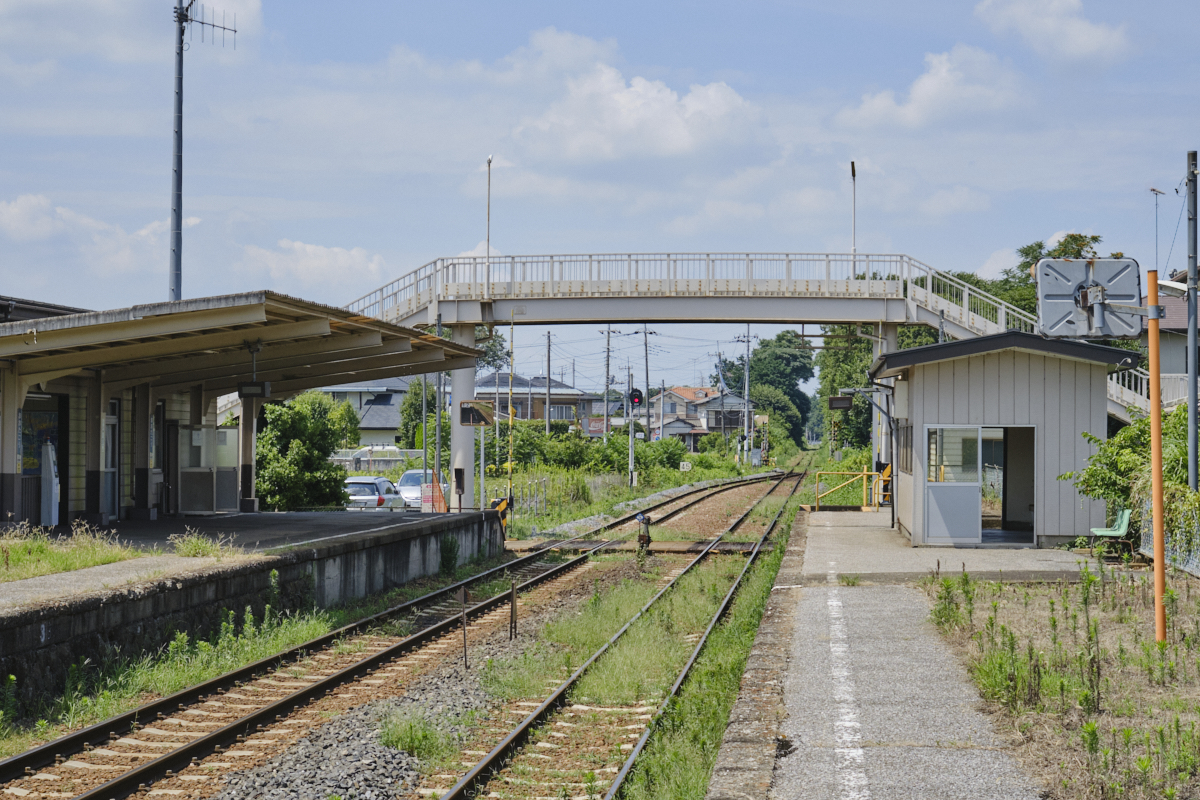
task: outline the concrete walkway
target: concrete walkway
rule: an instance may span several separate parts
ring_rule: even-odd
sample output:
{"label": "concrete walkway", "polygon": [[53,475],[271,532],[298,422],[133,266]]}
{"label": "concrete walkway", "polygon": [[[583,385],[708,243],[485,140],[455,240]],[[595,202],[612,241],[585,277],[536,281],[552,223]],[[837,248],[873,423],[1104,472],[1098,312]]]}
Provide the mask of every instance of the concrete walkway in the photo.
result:
{"label": "concrete walkway", "polygon": [[22,606],[69,597],[74,597],[121,588],[125,586],[170,575],[181,575],[202,569],[218,562],[217,558],[188,558],[170,555],[144,557],[66,572],[57,573],[15,581],[0,583],[0,614]]}
{"label": "concrete walkway", "polygon": [[1076,579],[1084,557],[1067,551],[1047,549],[912,547],[907,537],[890,528],[890,511],[877,512],[813,512],[808,515],[808,539],[803,576],[804,583],[823,583],[832,564],[837,575],[858,575],[864,582],[899,583],[915,581],[938,569],[944,574],[957,574],[964,570],[981,579],[1041,580]]}
{"label": "concrete walkway", "polygon": [[801,591],[790,658],[784,684],[788,716],[781,727],[796,750],[777,760],[770,797],[774,800],[910,799],[1036,800],[1041,794],[995,734],[987,717],[978,709],[979,697],[963,669],[928,620],[929,606],[923,591],[901,586],[841,587],[832,576],[830,584]]}

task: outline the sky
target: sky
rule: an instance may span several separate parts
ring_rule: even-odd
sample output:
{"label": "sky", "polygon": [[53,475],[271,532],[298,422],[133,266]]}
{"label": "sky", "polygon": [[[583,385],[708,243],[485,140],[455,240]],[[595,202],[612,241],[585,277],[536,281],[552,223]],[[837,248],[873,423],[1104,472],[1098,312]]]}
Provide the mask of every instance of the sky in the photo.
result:
{"label": "sky", "polygon": [[[485,251],[487,156],[493,155],[491,246],[499,254],[614,252],[847,252],[851,245],[851,159],[857,164],[857,251],[905,254],[941,269],[998,274],[1024,244],[1076,231],[1103,236],[1102,250],[1120,250],[1146,266],[1184,267],[1186,224],[1179,227],[1186,150],[1200,146],[1191,36],[1200,6],[1172,0],[1147,5],[1091,0],[987,0],[962,2],[518,3],[272,2],[229,0],[215,9],[239,33],[214,42],[194,28],[185,58],[183,291],[185,298],[266,288],[340,306],[437,257]],[[88,308],[111,308],[167,299],[174,53],[172,3],[167,0],[0,0],[0,293]],[[745,332],[741,326],[651,325],[651,383],[707,382],[714,353]],[[603,384],[603,336],[592,325],[552,329],[552,373],[573,358],[582,389]],[[517,371],[537,374],[543,368],[545,328],[518,329]],[[641,336],[623,336],[618,357],[641,358]],[[752,335],[771,336],[782,326],[753,325]]]}

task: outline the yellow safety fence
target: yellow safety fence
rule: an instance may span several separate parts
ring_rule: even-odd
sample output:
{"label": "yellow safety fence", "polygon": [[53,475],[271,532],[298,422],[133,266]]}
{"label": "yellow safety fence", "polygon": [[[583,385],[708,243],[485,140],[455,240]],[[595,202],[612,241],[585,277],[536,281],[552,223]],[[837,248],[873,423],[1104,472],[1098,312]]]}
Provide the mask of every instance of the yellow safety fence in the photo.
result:
{"label": "yellow safety fence", "polygon": [[[869,472],[864,465],[863,472],[833,471],[816,472],[817,491],[815,509],[820,511],[821,499],[850,485],[861,482],[862,488],[862,508],[870,508],[878,510],[881,499],[891,500],[890,482],[891,478],[891,465],[887,465],[883,472]],[[852,476],[847,480],[824,492],[820,491],[822,476]]]}

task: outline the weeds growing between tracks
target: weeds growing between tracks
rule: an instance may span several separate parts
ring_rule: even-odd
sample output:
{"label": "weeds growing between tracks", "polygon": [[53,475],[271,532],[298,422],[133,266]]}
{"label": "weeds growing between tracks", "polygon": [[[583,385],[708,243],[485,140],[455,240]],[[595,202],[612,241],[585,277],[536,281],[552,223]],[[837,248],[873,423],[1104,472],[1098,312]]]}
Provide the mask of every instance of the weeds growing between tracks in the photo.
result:
{"label": "weeds growing between tracks", "polygon": [[726,619],[715,628],[679,694],[669,705],[658,727],[623,787],[621,797],[631,800],[701,800],[705,795],[732,707],[738,696],[742,675],[786,548],[799,501],[793,501],[782,515],[774,537],[774,548],[763,555],[751,569]]}
{"label": "weeds growing between tracks", "polygon": [[[419,579],[394,590],[341,607],[282,614],[269,610],[256,618],[248,609],[237,617],[230,611],[218,630],[206,640],[180,633],[161,651],[134,659],[118,658],[99,664],[85,662],[71,667],[64,693],[42,699],[38,707],[21,714],[17,707],[15,687],[11,675],[0,678],[0,759],[9,757],[68,732],[130,710],[153,699],[167,695],[302,644],[344,626],[483,571],[511,559],[507,556],[489,560],[476,560],[458,568],[454,574]],[[472,596],[492,596],[510,585],[506,579],[500,578],[472,588]],[[386,624],[402,629],[409,621],[401,619]]]}

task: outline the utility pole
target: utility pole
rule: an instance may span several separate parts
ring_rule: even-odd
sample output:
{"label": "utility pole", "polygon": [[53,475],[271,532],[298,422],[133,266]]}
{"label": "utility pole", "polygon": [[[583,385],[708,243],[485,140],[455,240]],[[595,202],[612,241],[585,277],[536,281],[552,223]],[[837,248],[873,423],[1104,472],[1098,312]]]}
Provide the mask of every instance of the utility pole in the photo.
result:
{"label": "utility pole", "polygon": [[428,448],[427,425],[427,380],[423,374],[421,380],[422,420],[422,459],[423,467],[422,484],[428,484]]}
{"label": "utility pole", "polygon": [[572,372],[572,378],[571,387],[574,388],[576,387],[576,362],[573,357],[571,366]]}
{"label": "utility pole", "polygon": [[551,336],[549,330],[546,333],[546,381],[544,406],[545,426],[545,430],[546,436],[550,434],[551,385]]}
{"label": "utility pole", "polygon": [[745,445],[744,464],[748,464],[751,446],[750,402],[749,399],[749,383],[751,352],[750,324],[747,322],[746,347],[746,357],[744,373],[744,423]]}
{"label": "utility pole", "polygon": [[659,399],[660,403],[660,440],[665,439],[665,380],[661,382]]}
{"label": "utility pole", "polygon": [[224,46],[224,32],[228,31],[234,34],[234,46],[236,50],[236,14],[233,28],[215,24],[215,14],[211,22],[191,16],[196,0],[178,0],[174,12],[176,24],[176,40],[173,147],[172,201],[170,243],[169,302],[182,300],[182,266],[181,261],[182,239],[182,179],[183,165],[182,154],[183,132],[183,54],[185,49],[184,36],[188,26],[194,23],[200,25],[202,41],[205,26],[211,30],[213,43],[215,44],[215,32],[221,29]]}
{"label": "utility pole", "polygon": [[650,391],[649,368],[648,363],[648,335],[646,323],[643,326],[644,351],[646,388],[645,408],[646,432],[646,437],[650,436],[651,419],[650,414],[650,399],[649,395]]}
{"label": "utility pole", "polygon": [[486,265],[485,272],[485,297],[490,297],[491,281],[490,238],[490,201],[491,179],[491,172],[493,157],[489,155],[487,161],[487,200],[485,246]]}
{"label": "utility pole", "polygon": [[611,383],[610,361],[611,349],[611,325],[606,325],[606,344],[605,367],[605,378],[603,391],[604,425],[603,441],[606,445],[610,431],[609,394]]}
{"label": "utility pole", "polygon": [[626,360],[625,365],[625,373],[629,375],[629,383],[625,385],[625,432],[629,438],[629,486],[634,485],[634,412],[632,408],[633,403],[630,397],[634,391],[634,371]]}
{"label": "utility pole", "polygon": [[1198,364],[1197,317],[1197,151],[1189,151],[1187,155],[1187,200],[1189,224],[1188,229],[1187,296],[1188,331],[1187,338],[1188,404],[1188,472],[1189,488],[1195,492],[1198,487],[1198,455],[1200,451],[1197,423]]}

